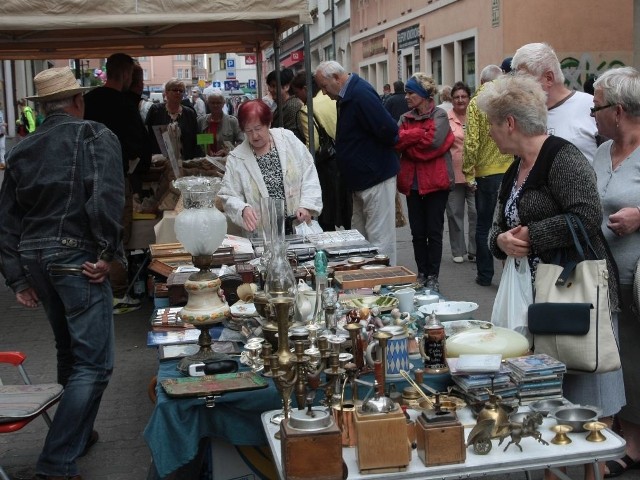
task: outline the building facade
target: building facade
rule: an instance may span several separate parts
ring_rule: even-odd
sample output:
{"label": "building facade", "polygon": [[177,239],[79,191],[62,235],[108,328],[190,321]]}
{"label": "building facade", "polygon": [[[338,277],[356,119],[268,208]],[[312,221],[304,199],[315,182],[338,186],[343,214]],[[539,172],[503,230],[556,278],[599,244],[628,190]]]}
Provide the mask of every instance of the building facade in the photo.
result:
{"label": "building facade", "polygon": [[[598,0],[538,0],[534,2],[527,0],[351,0],[351,70],[365,78],[380,92],[384,83],[391,83],[397,79],[405,81],[415,72],[422,71],[433,76],[437,84],[452,84],[460,79],[474,88],[479,84],[479,72],[488,64],[499,64],[521,45],[532,42],[546,42],[553,46],[561,61],[570,88],[581,89],[587,75],[600,73],[610,67],[632,64],[634,39],[633,32],[633,0],[617,0],[608,4],[606,8]],[[611,29],[615,24],[615,35]]]}

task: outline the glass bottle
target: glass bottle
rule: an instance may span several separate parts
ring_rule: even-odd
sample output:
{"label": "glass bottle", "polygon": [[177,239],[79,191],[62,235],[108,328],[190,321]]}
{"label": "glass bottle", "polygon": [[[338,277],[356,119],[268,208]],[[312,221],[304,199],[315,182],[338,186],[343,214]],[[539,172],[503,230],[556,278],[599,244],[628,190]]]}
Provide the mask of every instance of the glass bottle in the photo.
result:
{"label": "glass bottle", "polygon": [[324,251],[320,250],[315,254],[314,261],[314,266],[315,286],[316,292],[314,310],[310,323],[321,325],[323,321],[322,294],[327,285],[327,270],[328,262],[327,257]]}

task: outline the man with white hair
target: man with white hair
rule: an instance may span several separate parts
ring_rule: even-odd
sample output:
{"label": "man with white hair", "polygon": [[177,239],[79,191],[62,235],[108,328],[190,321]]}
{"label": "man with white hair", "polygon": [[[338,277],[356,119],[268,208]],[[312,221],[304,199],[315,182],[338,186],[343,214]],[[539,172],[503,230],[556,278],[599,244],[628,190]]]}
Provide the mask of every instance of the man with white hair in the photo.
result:
{"label": "man with white hair", "polygon": [[478,285],[485,286],[490,286],[494,273],[494,261],[488,247],[488,236],[492,221],[501,181],[505,172],[513,160],[513,156],[501,154],[496,144],[490,135],[490,124],[486,114],[477,107],[477,95],[483,88],[484,84],[497,78],[503,74],[501,67],[496,65],[488,65],[481,71],[480,80],[481,85],[469,103],[467,110],[467,120],[463,148],[463,171],[468,187],[475,192],[475,198],[477,215],[476,234],[476,260],[477,276],[475,280]]}
{"label": "man with white hair", "polygon": [[8,153],[0,198],[0,269],[20,305],[37,309],[41,303],[54,333],[58,380],[64,390],[36,467],[37,478],[48,480],[81,480],[76,462],[99,438],[93,428],[103,393],[110,379],[114,364],[114,333],[111,289],[109,283],[109,273],[113,260],[123,261],[121,216],[124,206],[124,179],[120,145],[116,136],[103,124],[83,119],[85,86],[80,88],[69,66],[41,71],[33,80],[38,95],[30,98],[39,102],[46,117],[36,134],[27,136]]}
{"label": "man with white hair", "polygon": [[551,46],[545,43],[530,43],[519,48],[514,55],[511,64],[512,72],[531,75],[539,82],[547,94],[547,102],[548,116],[547,120],[548,134],[564,138],[578,147],[588,160],[592,162],[598,145],[597,138],[598,132],[594,117],[590,117],[590,109],[593,105],[593,97],[589,94],[568,89],[564,83],[565,79],[557,55]]}
{"label": "man with white hair", "polygon": [[378,247],[379,252],[388,256],[391,264],[396,265],[395,203],[396,185],[396,176],[399,170],[399,160],[394,148],[398,138],[398,125],[384,107],[380,98],[374,88],[367,82],[354,73],[350,74],[336,61],[326,61],[319,64],[315,72],[315,79],[322,92],[337,101],[338,112],[335,145],[339,169],[348,189],[352,192],[353,207],[352,218],[352,227],[360,231],[370,243]]}

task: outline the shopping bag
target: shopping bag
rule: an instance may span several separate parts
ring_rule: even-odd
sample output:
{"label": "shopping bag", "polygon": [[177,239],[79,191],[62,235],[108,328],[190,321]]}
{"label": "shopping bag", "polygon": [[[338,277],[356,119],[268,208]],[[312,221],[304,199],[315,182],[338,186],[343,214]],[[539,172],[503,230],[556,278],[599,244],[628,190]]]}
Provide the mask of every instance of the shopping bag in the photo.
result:
{"label": "shopping bag", "polygon": [[533,302],[533,295],[532,280],[528,261],[526,257],[518,259],[509,256],[506,261],[503,271],[497,294],[495,298],[492,313],[491,320],[495,325],[515,330],[527,336],[527,313],[529,305]]}

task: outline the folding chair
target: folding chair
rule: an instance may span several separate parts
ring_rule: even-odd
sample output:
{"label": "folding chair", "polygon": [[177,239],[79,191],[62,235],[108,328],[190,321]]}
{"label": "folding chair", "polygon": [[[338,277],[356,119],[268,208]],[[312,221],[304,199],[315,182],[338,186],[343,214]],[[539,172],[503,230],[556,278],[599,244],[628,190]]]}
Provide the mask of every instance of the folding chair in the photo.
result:
{"label": "folding chair", "polygon": [[[12,364],[17,368],[24,384],[4,385],[0,382],[0,434],[11,433],[20,430],[38,416],[42,415],[48,426],[51,427],[51,420],[46,410],[59,400],[63,392],[63,387],[59,384],[32,384],[23,365],[27,355],[20,352],[0,352],[0,363]],[[10,480],[10,479],[0,465],[0,480]]]}

